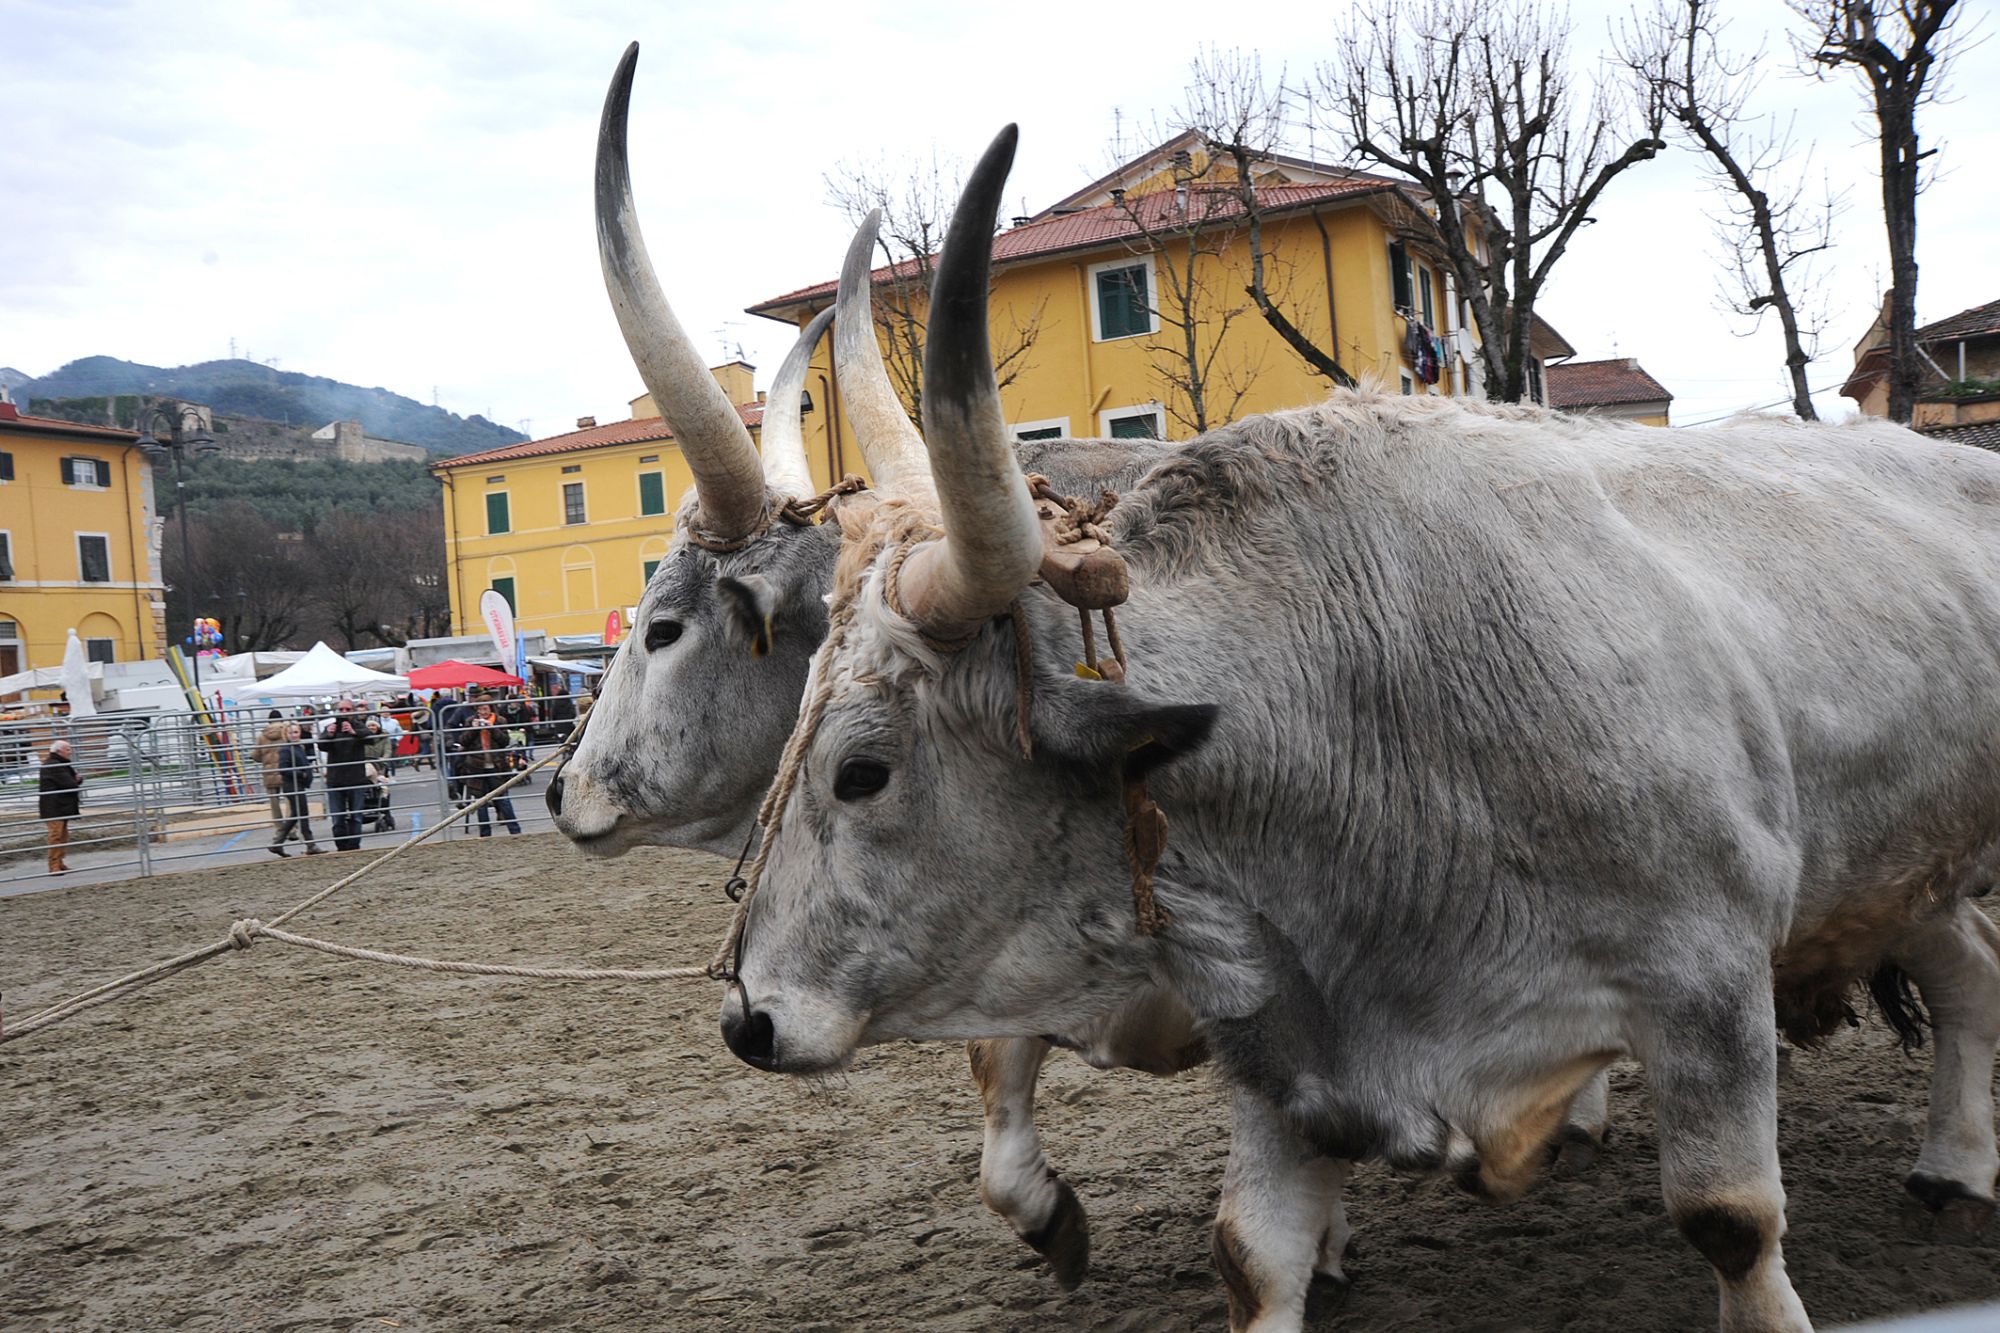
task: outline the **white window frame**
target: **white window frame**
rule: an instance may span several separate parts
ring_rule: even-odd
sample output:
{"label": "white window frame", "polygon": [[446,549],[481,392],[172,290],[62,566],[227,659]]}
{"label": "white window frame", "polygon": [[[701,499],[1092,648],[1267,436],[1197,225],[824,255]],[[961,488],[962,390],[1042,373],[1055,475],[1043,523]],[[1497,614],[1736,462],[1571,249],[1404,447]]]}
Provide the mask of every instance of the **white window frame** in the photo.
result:
{"label": "white window frame", "polygon": [[[585,526],[589,524],[588,513],[589,505],[587,488],[583,479],[579,476],[572,480],[559,480],[559,500],[561,507],[561,526]],[[577,488],[582,516],[574,521],[569,518],[568,490],[572,485]]]}
{"label": "white window frame", "polygon": [[[96,466],[92,470],[93,476],[90,482],[81,482],[74,479],[73,469],[69,466],[72,461],[90,461],[94,465],[102,463],[109,472],[109,462],[92,455],[63,455],[61,462],[62,469],[66,474],[63,479],[66,486],[73,489],[101,492],[105,492],[111,489],[111,483],[100,485],[95,480]],[[110,473],[115,481],[115,472]]]}
{"label": "white window frame", "polygon": [[1027,421],[1012,423],[1008,429],[1016,441],[1024,440],[1023,432],[1034,431],[1044,431],[1054,428],[1057,432],[1057,438],[1070,438],[1070,418],[1066,417]]}
{"label": "white window frame", "polygon": [[[1153,260],[1150,255],[1123,257],[1090,265],[1086,271],[1086,297],[1089,310],[1093,342],[1120,341],[1157,334],[1159,327],[1158,302]],[[1101,328],[1101,303],[1097,287],[1098,274],[1106,271],[1127,269],[1141,267],[1145,273],[1148,327],[1140,332],[1107,338]]]}
{"label": "white window frame", "polygon": [[1159,433],[1155,438],[1164,441],[1167,425],[1163,404],[1156,400],[1101,410],[1098,414],[1099,437],[1112,438],[1112,421],[1146,415],[1154,416]]}
{"label": "white window frame", "polygon": [[[110,586],[114,583],[113,574],[113,548],[109,532],[94,532],[78,531],[74,533],[78,580],[80,584],[93,587]],[[101,538],[105,545],[106,557],[105,562],[106,578],[102,580],[90,580],[85,577],[84,563],[82,559],[82,540],[88,537]]]}

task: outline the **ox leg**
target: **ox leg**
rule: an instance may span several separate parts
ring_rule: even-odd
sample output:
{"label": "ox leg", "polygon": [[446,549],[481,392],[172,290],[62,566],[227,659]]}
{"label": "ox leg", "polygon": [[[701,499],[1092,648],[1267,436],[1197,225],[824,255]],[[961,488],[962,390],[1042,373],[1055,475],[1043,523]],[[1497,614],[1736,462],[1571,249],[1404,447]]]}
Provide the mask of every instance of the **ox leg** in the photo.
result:
{"label": "ox leg", "polygon": [[1339,1197],[1351,1164],[1317,1154],[1294,1133],[1270,1101],[1239,1089],[1233,1094],[1231,1147],[1213,1239],[1214,1256],[1227,1290],[1231,1333],[1290,1333],[1301,1328],[1310,1284],[1316,1270],[1340,1279],[1340,1257],[1348,1236]]}
{"label": "ox leg", "polygon": [[1663,1003],[1648,1014],[1638,1047],[1654,1092],[1659,1131],[1663,1192],[1670,1217],[1714,1268],[1721,1288],[1720,1325],[1724,1333],[1810,1333],[1811,1325],[1785,1271],[1780,1241],[1786,1228],[1777,1150],[1775,1025],[1768,968],[1759,961],[1742,969],[1753,977],[1710,977],[1710,992]]}
{"label": "ox leg", "polygon": [[1608,1132],[1608,1086],[1609,1072],[1608,1067],[1597,1072],[1573,1097],[1553,1147],[1555,1172],[1570,1176],[1584,1171],[1595,1162]]}
{"label": "ox leg", "polygon": [[981,1197],[990,1209],[1006,1220],[1026,1243],[1046,1258],[1063,1289],[1076,1288],[1088,1270],[1089,1236],[1086,1214],[1071,1188],[1057,1176],[1045,1157],[1034,1120],[1034,1106],[1039,1072],[1052,1047],[1038,1038],[1012,1038],[969,1042],[968,1059],[984,1107],[984,1142],[980,1172]]}
{"label": "ox leg", "polygon": [[2000,1045],[2000,931],[1978,908],[1963,903],[1958,910],[1927,925],[1922,934],[1898,951],[1896,961],[1915,981],[1932,1018],[1935,1053],[1925,1141],[1905,1186],[1955,1232],[1977,1232],[1993,1216],[1996,1171],[2000,1171],[2000,1153],[1996,1153],[1992,1080],[1996,1047]]}

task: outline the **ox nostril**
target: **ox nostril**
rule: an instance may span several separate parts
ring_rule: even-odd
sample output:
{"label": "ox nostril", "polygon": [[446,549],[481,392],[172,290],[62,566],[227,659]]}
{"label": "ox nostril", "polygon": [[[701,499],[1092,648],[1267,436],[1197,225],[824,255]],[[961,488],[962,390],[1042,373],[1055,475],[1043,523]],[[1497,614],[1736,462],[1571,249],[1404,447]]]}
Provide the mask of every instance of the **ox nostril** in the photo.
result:
{"label": "ox nostril", "polygon": [[732,987],[723,1007],[721,1023],[725,1044],[740,1059],[758,1069],[772,1071],[776,1069],[774,1025],[766,1012],[749,1007],[740,988]]}
{"label": "ox nostril", "polygon": [[545,802],[552,816],[561,816],[564,780],[559,768],[552,778],[545,794]]}

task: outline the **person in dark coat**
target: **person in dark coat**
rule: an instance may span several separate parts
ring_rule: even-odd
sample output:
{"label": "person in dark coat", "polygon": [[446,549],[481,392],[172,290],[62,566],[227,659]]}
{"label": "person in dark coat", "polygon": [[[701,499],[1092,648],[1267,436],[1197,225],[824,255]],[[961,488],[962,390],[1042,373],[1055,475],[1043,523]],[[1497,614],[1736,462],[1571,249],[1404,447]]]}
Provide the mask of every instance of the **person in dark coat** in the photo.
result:
{"label": "person in dark coat", "polygon": [[361,717],[351,699],[338,702],[336,713],[319,734],[318,745],[326,759],[327,810],[330,816],[335,850],[357,850],[361,844],[361,814],[368,787],[366,771],[366,748],[369,740]]}
{"label": "person in dark coat", "polygon": [[316,844],[309,820],[309,792],[315,780],[316,764],[313,749],[302,737],[301,729],[294,723],[286,728],[287,734],[279,748],[276,762],[282,781],[281,795],[288,814],[269,850],[280,857],[289,856],[284,844],[295,835],[305,844],[305,854],[319,855],[323,851]]}
{"label": "person in dark coat", "polygon": [[71,744],[63,738],[52,742],[41,766],[39,778],[38,815],[48,823],[47,864],[49,874],[67,873],[65,853],[69,837],[69,822],[80,813],[80,790],[82,781],[71,760]]}
{"label": "person in dark coat", "polygon": [[[473,723],[462,735],[459,764],[468,796],[475,800],[492,792],[503,784],[512,770],[514,753],[506,727],[495,716],[489,705],[478,705]],[[491,836],[489,811],[503,821],[510,835],[519,835],[522,830],[510,797],[501,796],[476,811],[479,837]]]}

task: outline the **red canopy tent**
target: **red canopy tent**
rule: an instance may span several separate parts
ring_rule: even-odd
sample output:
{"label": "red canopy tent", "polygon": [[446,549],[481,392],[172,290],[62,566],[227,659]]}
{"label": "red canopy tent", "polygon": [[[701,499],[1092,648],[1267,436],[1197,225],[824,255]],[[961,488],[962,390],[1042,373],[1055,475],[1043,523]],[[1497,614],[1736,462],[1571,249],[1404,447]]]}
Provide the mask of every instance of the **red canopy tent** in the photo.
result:
{"label": "red canopy tent", "polygon": [[453,659],[413,670],[407,674],[412,689],[438,689],[468,686],[521,686],[524,682],[516,676],[492,668]]}

